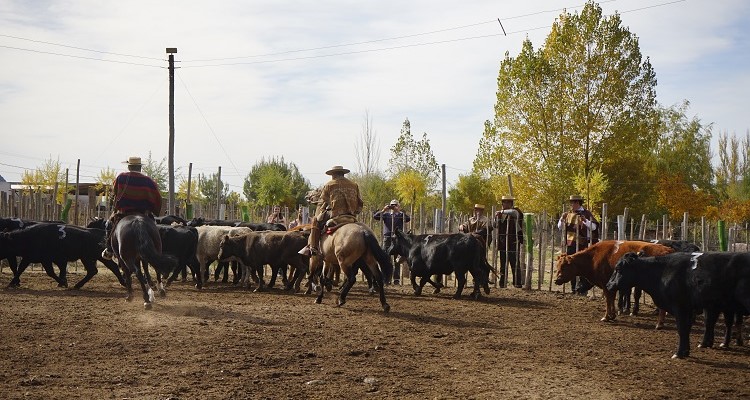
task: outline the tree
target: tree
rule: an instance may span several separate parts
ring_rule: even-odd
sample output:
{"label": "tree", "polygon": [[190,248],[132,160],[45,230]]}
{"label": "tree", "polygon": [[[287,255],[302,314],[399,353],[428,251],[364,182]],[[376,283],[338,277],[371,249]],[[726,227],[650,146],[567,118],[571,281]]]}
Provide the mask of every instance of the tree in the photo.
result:
{"label": "tree", "polygon": [[379,142],[376,134],[373,129],[371,118],[368,111],[365,111],[365,115],[361,133],[358,141],[355,145],[355,152],[357,159],[358,173],[362,176],[366,176],[376,172],[380,154]]}
{"label": "tree", "polygon": [[[178,184],[178,187],[176,195],[177,200],[187,203],[187,193],[188,183],[187,179],[181,179]],[[200,203],[203,199],[200,189],[197,184],[195,180],[191,183],[190,192],[190,203]]]}
{"label": "tree", "polygon": [[465,213],[471,213],[473,209],[474,204],[479,203],[489,206],[497,203],[497,196],[493,193],[490,179],[485,178],[477,173],[471,173],[467,175],[460,175],[455,186],[449,190],[448,204],[449,208]]}
{"label": "tree", "polygon": [[158,162],[152,158],[152,154],[149,150],[148,156],[142,167],[142,172],[152,178],[156,183],[161,193],[167,192],[168,174],[166,163],[166,158],[163,158]]}
{"label": "tree", "polygon": [[383,174],[375,172],[366,175],[352,174],[350,179],[358,184],[363,202],[364,206],[372,210],[379,210],[392,199],[398,197],[393,182],[388,180]]}
{"label": "tree", "polygon": [[42,166],[32,171],[26,170],[22,173],[21,180],[21,184],[28,189],[33,190],[53,191],[56,183],[58,184],[58,189],[55,196],[56,202],[61,204],[66,197],[64,181],[64,175],[59,160],[53,160],[50,158],[43,162]]}
{"label": "tree", "polygon": [[721,199],[728,199],[741,201],[750,200],[750,132],[749,130],[741,140],[734,134],[730,137],[727,132],[721,132],[718,139],[719,163],[716,172],[716,183],[717,191]]}
{"label": "tree", "polygon": [[263,159],[252,167],[243,184],[243,192],[248,201],[253,204],[266,206],[279,205],[284,205],[294,209],[296,205],[305,203],[304,195],[310,190],[310,183],[303,177],[294,163],[286,163],[283,157],[277,158],[273,157],[268,160]]}
{"label": "tree", "polygon": [[204,197],[204,201],[211,202],[216,202],[218,193],[221,193],[221,199],[226,199],[229,192],[229,187],[227,183],[217,179],[219,176],[218,171],[217,173],[213,173],[207,176],[204,174],[199,174],[198,178],[199,182],[198,189]]}
{"label": "tree", "polygon": [[661,121],[659,127],[660,137],[654,157],[658,179],[657,191],[658,195],[658,204],[663,207],[674,217],[681,217],[683,211],[688,211],[691,215],[696,217],[704,215],[706,205],[713,203],[715,198],[712,180],[714,175],[711,163],[710,143],[712,135],[710,125],[705,126],[696,118],[688,119],[686,112],[689,104],[686,100],[679,106],[660,109]]}
{"label": "tree", "polygon": [[419,174],[426,185],[426,189],[429,191],[436,189],[439,178],[439,166],[432,152],[427,133],[423,133],[422,139],[418,141],[414,139],[411,133],[410,122],[407,117],[402,126],[401,133],[396,143],[391,149],[391,156],[389,162],[389,173],[394,180],[405,171],[412,170]]}
{"label": "tree", "polygon": [[[502,175],[513,174],[514,187],[519,197],[528,202],[530,209],[557,209],[560,203],[573,190],[575,173],[581,170],[587,183],[593,170],[600,170],[606,179],[622,171],[620,160],[646,160],[657,139],[655,105],[655,75],[648,59],[642,60],[637,38],[622,25],[618,14],[604,17],[599,6],[589,0],[580,14],[563,13],[555,23],[542,48],[535,50],[529,39],[525,40],[518,56],[514,58],[507,53],[500,66],[494,121],[486,123],[474,168],[483,175],[493,171]],[[647,168],[647,163],[634,164],[628,173],[636,176]]]}

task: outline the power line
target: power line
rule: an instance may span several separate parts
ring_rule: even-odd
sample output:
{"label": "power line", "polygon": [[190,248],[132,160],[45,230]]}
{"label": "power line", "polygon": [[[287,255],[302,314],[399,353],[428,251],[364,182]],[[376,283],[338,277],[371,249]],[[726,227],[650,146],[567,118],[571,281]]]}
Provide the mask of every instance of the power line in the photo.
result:
{"label": "power line", "polygon": [[[500,37],[544,29],[549,29],[549,24],[537,27],[521,29],[514,31],[490,34],[428,42],[417,43],[386,47],[371,49],[355,50],[344,52],[325,54],[256,61],[225,63],[197,65],[185,65],[181,68],[200,68],[220,66],[247,65],[262,64],[291,61],[296,61],[320,58],[325,58],[349,55],[393,50],[406,48],[427,46],[494,37]],[[669,5],[686,1],[687,0],[675,0],[670,2],[662,3],[619,12],[621,14],[638,11]],[[286,54],[326,48],[340,47],[349,46],[354,44],[348,45],[336,45],[312,49],[298,50],[270,54]],[[363,43],[368,43],[393,39],[382,39]],[[262,57],[262,56],[239,57],[246,58]],[[496,22],[495,19],[489,22]],[[481,24],[488,23],[483,21]],[[422,34],[412,35],[415,36]]]}
{"label": "power line", "polygon": [[184,88],[191,99],[196,108],[202,117],[207,126],[214,137],[227,158],[227,159],[232,165],[237,173],[240,174],[238,169],[227,152],[216,134],[214,130],[195,100],[190,91],[187,87],[185,82],[178,73],[176,74],[180,80]]}
{"label": "power line", "polygon": [[[483,21],[466,25],[413,34],[371,40],[358,42],[331,45],[316,47],[255,55],[242,56],[207,59],[182,60],[183,63],[220,61],[249,58],[257,58],[304,52],[344,47],[354,46],[416,37],[430,35],[440,33],[488,24],[494,24],[496,19]],[[549,10],[544,10],[536,12],[503,18],[505,20],[510,20],[559,11],[568,8],[573,9],[585,6],[584,4],[574,6],[566,7]],[[606,0],[599,3],[606,3],[618,0]]]}
{"label": "power line", "polygon": [[142,66],[156,68],[164,68],[166,67],[145,64],[122,61],[101,59],[97,58],[59,53],[30,49],[16,47],[10,46],[0,45],[0,48],[5,48],[15,50],[37,53],[43,54],[60,56],[65,57],[82,59],[113,63],[125,64],[129,65]]}
{"label": "power line", "polygon": [[141,56],[110,52],[98,50],[89,49],[80,47],[61,44],[31,39],[15,36],[10,35],[0,34],[0,37],[3,37],[32,42],[67,48],[85,51],[119,56],[126,57],[147,59],[161,61],[165,61],[164,59],[160,58]]}

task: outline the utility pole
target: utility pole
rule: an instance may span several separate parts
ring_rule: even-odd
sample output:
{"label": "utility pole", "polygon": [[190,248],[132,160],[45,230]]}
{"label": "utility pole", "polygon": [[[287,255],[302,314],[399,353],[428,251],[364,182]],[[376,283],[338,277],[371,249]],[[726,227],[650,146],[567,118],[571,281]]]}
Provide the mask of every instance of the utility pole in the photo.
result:
{"label": "utility pole", "polygon": [[177,53],[177,48],[166,48],[166,53],[169,54],[169,112],[169,142],[168,159],[169,181],[169,194],[167,214],[172,216],[175,212],[174,161],[174,138],[175,134],[174,125],[174,53]]}

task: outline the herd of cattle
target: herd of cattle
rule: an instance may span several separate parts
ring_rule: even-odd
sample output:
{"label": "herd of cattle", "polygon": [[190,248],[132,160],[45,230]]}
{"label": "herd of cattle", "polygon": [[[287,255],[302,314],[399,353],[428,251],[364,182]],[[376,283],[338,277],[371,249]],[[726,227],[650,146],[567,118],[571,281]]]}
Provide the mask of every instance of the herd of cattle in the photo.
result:
{"label": "herd of cattle", "polygon": [[[664,312],[674,315],[680,343],[673,357],[681,358],[689,355],[689,334],[697,312],[705,314],[705,331],[699,347],[712,347],[714,339],[714,327],[720,314],[725,317],[726,331],[721,347],[729,346],[733,328],[736,327],[737,344],[742,345],[741,325],[743,316],[750,314],[750,252],[700,252],[697,246],[681,241],[601,241],[575,254],[558,256],[555,284],[561,285],[579,276],[604,291],[607,311],[601,321],[609,321],[629,307],[630,291],[636,288],[632,314],[637,314],[641,289],[647,292],[661,312],[657,328],[662,325]],[[164,252],[177,258],[179,265],[167,278],[167,285],[189,269],[197,288],[202,288],[209,280],[208,267],[216,261],[215,280],[223,270],[226,282],[231,261],[234,269],[234,283],[249,289],[251,279],[256,282],[258,291],[273,286],[279,274],[285,289],[298,291],[305,276],[312,278],[308,272],[309,257],[298,253],[307,243],[309,231],[286,231],[283,225],[236,221],[195,219],[187,221],[171,216],[157,219]],[[74,287],[78,290],[97,273],[97,262],[110,269],[124,287],[125,281],[117,263],[101,258],[104,242],[104,220],[94,220],[85,228],[58,222],[40,222],[0,217],[0,259],[5,259],[14,273],[8,287],[19,287],[21,274],[32,263],[39,263],[60,287],[67,287],[67,263],[79,260],[87,273]],[[468,273],[472,275],[474,287],[472,298],[479,298],[481,288],[489,294],[489,278],[492,267],[488,264],[483,242],[469,233],[418,235],[398,232],[389,253],[402,255],[409,265],[412,286],[416,295],[420,294],[424,285],[431,282],[438,291],[442,283],[431,281],[433,275],[455,273],[457,281],[456,299],[460,297]],[[265,264],[270,266],[272,273],[269,284],[263,280]],[[161,277],[157,272],[159,292],[164,293]],[[616,292],[621,294],[620,305],[615,306]],[[59,268],[59,275],[54,272],[53,264]],[[308,281],[308,294],[312,287]]]}

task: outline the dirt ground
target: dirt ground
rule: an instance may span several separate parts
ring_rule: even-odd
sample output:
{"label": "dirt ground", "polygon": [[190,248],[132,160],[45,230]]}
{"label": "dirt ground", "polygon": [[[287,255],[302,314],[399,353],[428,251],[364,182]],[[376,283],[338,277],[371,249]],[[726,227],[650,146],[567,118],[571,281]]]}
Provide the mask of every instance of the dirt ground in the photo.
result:
{"label": "dirt ground", "polygon": [[[656,332],[650,306],[638,317],[623,316],[615,323],[602,323],[604,300],[550,292],[497,289],[480,301],[451,299],[452,290],[415,297],[407,286],[386,288],[391,312],[384,315],[376,296],[370,296],[361,282],[355,285],[344,307],[335,307],[335,292],[327,293],[322,305],[314,304],[313,297],[274,290],[262,293],[244,292],[228,284],[214,284],[200,292],[187,283],[175,283],[150,311],[144,310],[141,299],[126,303],[123,290],[109,272],[102,271],[80,291],[57,288],[54,282],[38,270],[23,274],[21,289],[0,289],[0,398],[169,399],[279,398],[284,399],[446,398],[475,399],[498,398],[546,399],[553,398],[639,399],[672,398],[750,398],[750,346],[720,349],[696,349],[702,325],[695,326],[691,337],[692,357],[682,360],[669,359],[678,343],[673,320],[668,320],[667,329]],[[7,267],[0,276],[2,288],[12,278]],[[69,277],[72,286],[83,274],[73,272]]]}

